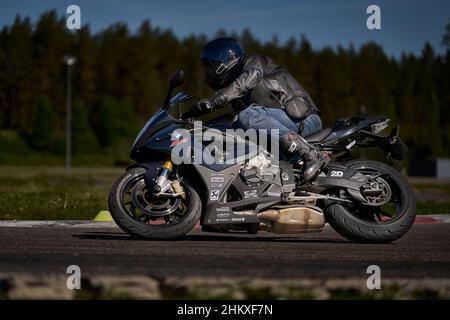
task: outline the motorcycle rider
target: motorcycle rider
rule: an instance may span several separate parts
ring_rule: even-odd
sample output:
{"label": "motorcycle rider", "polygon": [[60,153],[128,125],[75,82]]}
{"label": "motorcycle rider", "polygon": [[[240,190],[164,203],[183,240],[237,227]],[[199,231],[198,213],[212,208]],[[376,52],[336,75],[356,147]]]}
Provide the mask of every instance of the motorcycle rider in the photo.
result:
{"label": "motorcycle rider", "polygon": [[320,113],[307,91],[300,85],[288,71],[274,63],[269,57],[265,57],[254,54],[246,54],[234,38],[222,37],[211,41],[204,47],[201,53],[201,63],[208,86],[217,92],[209,99],[203,99],[191,107],[189,111],[182,116],[185,118],[196,117],[216,110],[230,103],[238,113],[237,125],[243,129],[278,129],[280,136],[280,146],[284,151],[292,154],[298,153],[306,160],[303,173],[304,179],[309,180],[314,177],[317,171],[331,160],[329,155],[316,149],[303,138],[322,129]]}

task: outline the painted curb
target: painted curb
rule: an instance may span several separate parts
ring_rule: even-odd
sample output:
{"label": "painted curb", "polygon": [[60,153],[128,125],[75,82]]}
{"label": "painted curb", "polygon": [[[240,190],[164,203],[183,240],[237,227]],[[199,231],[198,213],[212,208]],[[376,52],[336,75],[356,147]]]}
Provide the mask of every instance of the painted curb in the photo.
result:
{"label": "painted curb", "polygon": [[0,222],[0,227],[20,227],[24,228],[35,227],[51,227],[74,228],[117,228],[117,225],[113,222],[103,222],[88,220],[38,220],[34,221],[30,220],[26,221],[12,220],[4,220]]}

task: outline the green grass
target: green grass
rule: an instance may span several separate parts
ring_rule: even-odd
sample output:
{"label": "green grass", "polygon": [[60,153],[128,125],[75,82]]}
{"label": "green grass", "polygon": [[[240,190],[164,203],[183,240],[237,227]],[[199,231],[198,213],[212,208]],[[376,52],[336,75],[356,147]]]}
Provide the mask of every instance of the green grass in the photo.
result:
{"label": "green grass", "polygon": [[[450,202],[440,202],[428,200],[426,201],[417,201],[417,205],[416,210],[417,215],[427,215],[446,214],[450,214]],[[394,204],[390,203],[383,206],[383,210],[387,213],[393,214],[396,212],[396,208]]]}
{"label": "green grass", "polygon": [[414,188],[421,190],[431,191],[433,192],[437,192],[450,193],[450,185],[448,184],[427,184],[429,183],[424,184],[418,183],[420,184],[413,184]]}
{"label": "green grass", "polygon": [[[23,166],[27,167],[36,166],[54,166],[56,167],[65,165],[65,155],[59,156],[46,153],[29,153],[25,155],[10,154],[2,153],[0,151],[0,166],[4,165],[7,166]],[[103,154],[83,154],[73,155],[72,160],[72,165],[79,167],[85,167],[89,168],[96,167],[105,168],[103,167],[125,166],[133,162],[127,158],[128,154],[117,155],[119,154],[113,150]]]}
{"label": "green grass", "polygon": [[418,201],[417,204],[417,214],[420,215],[441,214],[450,214],[450,202],[438,202],[434,201],[429,200],[425,201]]}
{"label": "green grass", "polygon": [[77,219],[93,219],[100,210],[107,209],[107,197],[110,187],[123,170],[119,169],[73,169],[70,174],[66,173],[63,167],[51,168],[1,167],[0,172],[0,220],[7,220],[17,219],[24,220]]}
{"label": "green grass", "polygon": [[[69,175],[63,167],[0,167],[0,220],[51,220],[55,219],[68,220],[76,220],[93,219],[99,211],[107,209],[107,199],[108,193],[113,183],[123,172],[124,168],[75,168]],[[450,214],[450,202],[420,201],[417,204],[417,214]],[[434,190],[431,184],[428,190]]]}

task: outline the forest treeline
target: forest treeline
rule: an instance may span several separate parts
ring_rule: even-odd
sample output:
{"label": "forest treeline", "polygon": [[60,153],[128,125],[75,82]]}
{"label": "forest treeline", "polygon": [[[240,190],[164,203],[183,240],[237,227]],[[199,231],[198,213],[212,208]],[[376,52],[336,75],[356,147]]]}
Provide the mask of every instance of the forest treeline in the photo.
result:
{"label": "forest treeline", "polygon": [[[142,125],[162,101],[167,89],[167,82],[174,70],[183,69],[187,79],[182,90],[203,97],[212,93],[203,82],[199,61],[200,48],[209,40],[204,36],[197,35],[179,39],[170,31],[154,27],[146,20],[132,33],[125,24],[118,23],[93,34],[87,26],[73,33],[66,29],[64,17],[58,17],[55,11],[45,12],[34,24],[29,18],[17,16],[13,24],[3,27],[0,33],[0,154],[14,153],[25,156],[29,153],[38,152],[56,155],[64,155],[65,141],[66,70],[63,59],[66,54],[75,55],[77,62],[73,69],[73,142],[75,154],[97,153],[119,149],[128,152],[129,144]],[[368,43],[358,48],[351,46],[315,50],[303,35],[281,44],[274,35],[272,41],[261,43],[247,29],[240,34],[232,34],[249,52],[267,55],[290,71],[309,92],[321,110],[325,125],[330,127],[336,118],[364,113],[389,117],[401,125],[401,135],[410,148],[413,157],[450,156],[450,30],[449,24],[442,42],[447,45],[446,54],[437,55],[430,43],[425,43],[421,55],[403,54],[400,58],[389,57],[377,43]],[[224,31],[218,31],[217,35],[225,35]]]}

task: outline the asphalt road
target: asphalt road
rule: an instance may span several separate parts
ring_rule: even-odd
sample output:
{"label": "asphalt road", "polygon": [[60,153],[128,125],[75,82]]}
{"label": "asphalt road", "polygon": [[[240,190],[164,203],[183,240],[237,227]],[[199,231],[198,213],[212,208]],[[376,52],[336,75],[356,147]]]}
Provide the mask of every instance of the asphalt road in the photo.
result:
{"label": "asphalt road", "polygon": [[350,243],[328,228],[321,234],[306,234],[299,236],[277,236],[263,232],[257,236],[249,235],[235,235],[193,232],[184,239],[177,241],[149,241],[132,239],[117,228],[33,227],[0,227],[0,273],[8,272],[31,273],[35,274],[64,273],[68,265],[79,265],[84,275],[136,274],[162,278],[169,276],[238,276],[282,278],[287,277],[312,278],[365,277],[367,266],[373,264],[379,265],[384,277],[409,278],[450,278],[450,224],[422,224],[414,226],[406,236],[394,243],[386,245],[365,245]]}

